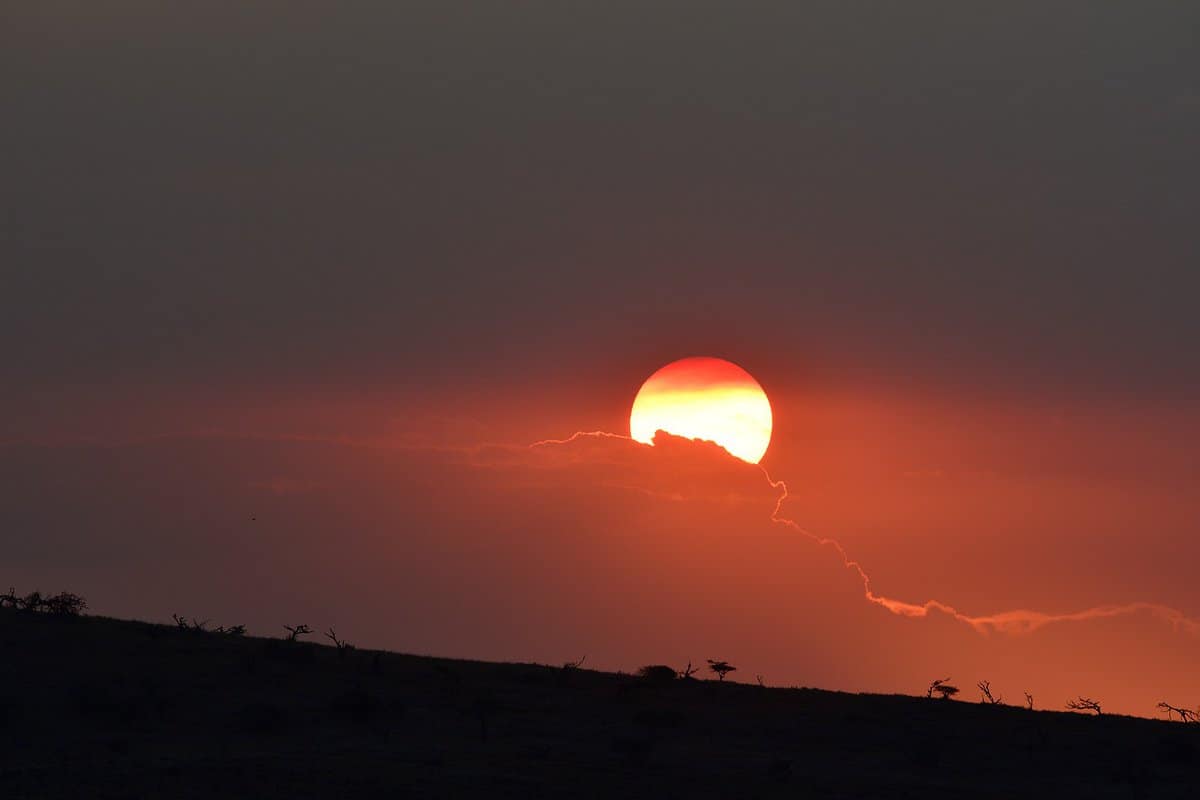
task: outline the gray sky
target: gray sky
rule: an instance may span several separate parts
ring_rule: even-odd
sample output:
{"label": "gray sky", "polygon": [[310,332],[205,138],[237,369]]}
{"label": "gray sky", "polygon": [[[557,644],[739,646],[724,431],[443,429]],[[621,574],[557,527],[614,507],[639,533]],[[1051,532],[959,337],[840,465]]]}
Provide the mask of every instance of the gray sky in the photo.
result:
{"label": "gray sky", "polygon": [[0,14],[0,174],[0,268],[4,272],[0,341],[0,380],[15,386],[207,385],[454,385],[586,377],[599,364],[716,351],[755,361],[766,349],[815,375],[894,376],[935,384],[1049,385],[1172,396],[1194,393],[1200,166],[1200,8],[1189,2],[850,3],[483,3],[133,2],[38,2],[8,3]]}

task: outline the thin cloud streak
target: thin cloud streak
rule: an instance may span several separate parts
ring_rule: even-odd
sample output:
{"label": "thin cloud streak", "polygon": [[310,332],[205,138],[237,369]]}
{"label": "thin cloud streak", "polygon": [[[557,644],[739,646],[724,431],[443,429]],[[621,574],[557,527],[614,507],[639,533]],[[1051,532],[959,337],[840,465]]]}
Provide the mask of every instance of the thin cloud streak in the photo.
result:
{"label": "thin cloud streak", "polygon": [[[1194,636],[1200,636],[1200,622],[1189,617],[1180,610],[1158,603],[1140,601],[1124,604],[1106,604],[1072,612],[1056,614],[1026,609],[1015,609],[986,615],[972,616],[943,601],[932,599],[920,604],[904,601],[878,594],[871,589],[871,577],[859,562],[851,558],[838,540],[811,532],[792,519],[781,516],[782,506],[789,496],[786,482],[772,478],[766,468],[758,465],[769,485],[780,492],[770,518],[772,522],[786,527],[809,538],[820,545],[832,547],[840,556],[846,568],[855,571],[861,580],[865,598],[895,615],[912,618],[926,618],[933,612],[939,612],[967,625],[982,634],[1001,633],[1012,635],[1028,634],[1051,624],[1088,621],[1142,613],[1148,613],[1169,623],[1177,631],[1182,631]],[[629,436],[603,431],[578,431],[567,438],[541,440],[528,445],[529,449],[546,446],[568,444],[584,438],[606,438],[633,441]]]}

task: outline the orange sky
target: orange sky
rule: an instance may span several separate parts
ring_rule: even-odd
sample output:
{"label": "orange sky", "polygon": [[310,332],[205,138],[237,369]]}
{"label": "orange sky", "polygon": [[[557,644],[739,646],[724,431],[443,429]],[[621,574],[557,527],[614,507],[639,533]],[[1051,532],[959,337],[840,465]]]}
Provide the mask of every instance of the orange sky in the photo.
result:
{"label": "orange sky", "polygon": [[[181,611],[243,621],[269,634],[286,618],[334,625],[364,644],[451,655],[556,662],[578,652],[598,667],[629,670],[646,663],[726,658],[771,682],[856,690],[915,692],[935,677],[951,676],[968,686],[985,677],[1012,699],[1027,689],[1055,708],[1074,692],[1101,697],[1113,711],[1151,715],[1158,699],[1188,706],[1200,638],[1149,611],[1048,625],[1030,634],[981,633],[940,613],[918,620],[894,615],[865,599],[860,581],[835,552],[770,519],[779,494],[761,470],[708,447],[683,442],[651,448],[615,436],[528,448],[536,438],[568,438],[571,409],[553,405],[536,421],[529,403],[495,406],[499,393],[470,412],[452,404],[392,413],[348,400],[296,411],[291,430],[264,428],[258,437],[213,435],[6,448],[6,480],[14,490],[3,523],[22,534],[10,549],[14,584],[81,590],[99,612],[159,619]],[[1056,615],[1137,602],[1160,604],[1200,620],[1189,572],[1196,520],[1187,489],[1196,476],[1195,449],[1181,417],[1120,409],[1025,408],[904,395],[795,393],[784,373],[761,373],[776,410],[776,434],[764,466],[791,492],[779,514],[839,543],[870,574],[874,593],[908,603],[936,600],[975,618],[1018,609]],[[583,408],[578,427],[618,432],[626,408]],[[237,427],[238,416],[210,411],[210,431]]]}

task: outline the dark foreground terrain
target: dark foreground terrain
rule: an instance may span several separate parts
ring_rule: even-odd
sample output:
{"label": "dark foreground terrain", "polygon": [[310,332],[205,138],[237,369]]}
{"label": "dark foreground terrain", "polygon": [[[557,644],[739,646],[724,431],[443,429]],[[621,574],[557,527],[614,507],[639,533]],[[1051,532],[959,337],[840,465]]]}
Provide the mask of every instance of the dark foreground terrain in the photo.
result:
{"label": "dark foreground terrain", "polygon": [[900,797],[1197,797],[1200,726],[1122,717],[1095,717],[911,697],[860,695],[701,681],[648,682],[629,676],[544,666],[454,661],[198,632],[142,623],[0,610],[0,798],[284,797],[289,798],[396,797],[647,797],[651,798]]}

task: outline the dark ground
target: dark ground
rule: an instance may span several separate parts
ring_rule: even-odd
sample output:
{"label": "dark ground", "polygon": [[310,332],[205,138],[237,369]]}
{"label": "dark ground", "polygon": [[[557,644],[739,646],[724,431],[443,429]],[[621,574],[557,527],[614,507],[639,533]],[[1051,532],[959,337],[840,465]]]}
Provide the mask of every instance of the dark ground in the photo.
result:
{"label": "dark ground", "polygon": [[861,695],[705,681],[675,681],[655,686],[630,676],[531,665],[467,662],[359,650],[340,655],[332,647],[177,630],[173,627],[92,617],[72,618],[0,609],[0,798],[395,797],[536,797],[772,798],[776,797],[999,798],[1030,797],[1145,798],[1199,796],[1200,726],[1124,717],[1098,717],[901,696]]}

